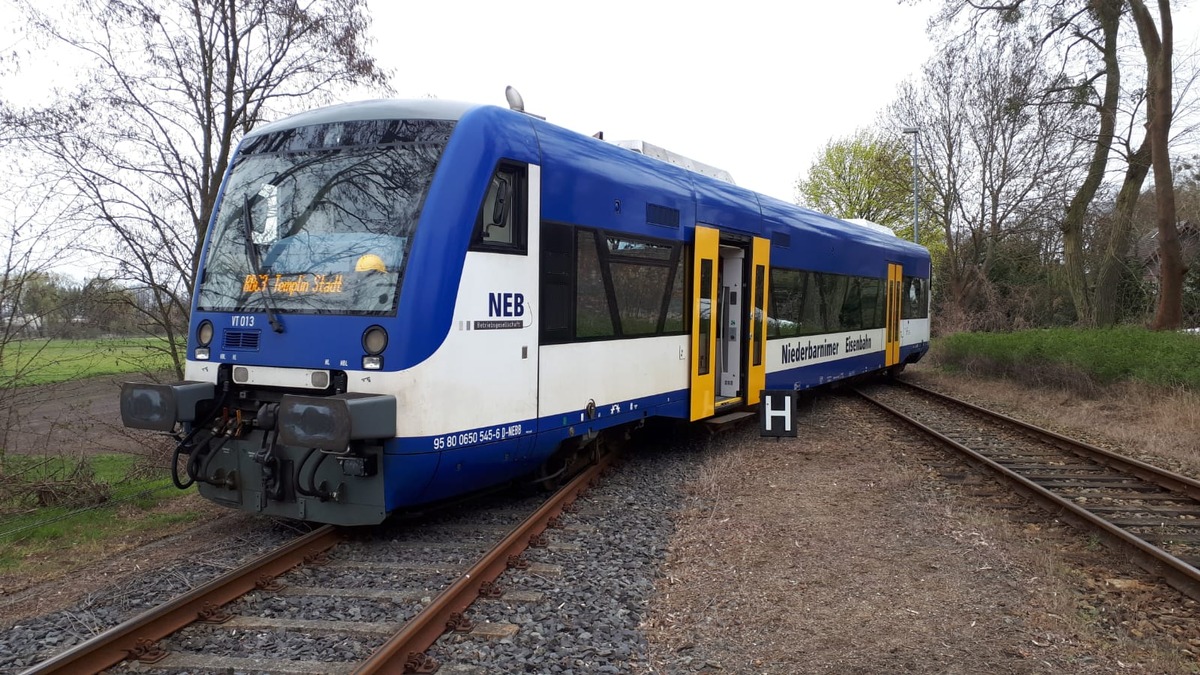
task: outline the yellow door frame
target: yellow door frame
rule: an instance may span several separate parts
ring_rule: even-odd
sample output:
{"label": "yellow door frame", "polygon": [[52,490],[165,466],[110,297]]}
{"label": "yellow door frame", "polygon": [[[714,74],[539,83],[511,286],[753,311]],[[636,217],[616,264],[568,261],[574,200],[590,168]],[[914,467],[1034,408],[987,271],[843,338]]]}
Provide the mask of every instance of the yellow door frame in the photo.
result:
{"label": "yellow door frame", "polygon": [[690,378],[690,421],[711,417],[715,413],[717,318],[717,292],[719,245],[719,233],[717,229],[696,225],[692,277],[693,295],[691,339]]}
{"label": "yellow door frame", "polygon": [[888,278],[886,298],[887,304],[886,316],[885,359],[885,367],[890,367],[897,364],[900,358],[900,326],[902,279],[902,265],[895,263],[888,263]]}
{"label": "yellow door frame", "polygon": [[766,338],[767,301],[769,290],[769,272],[770,240],[754,236],[751,249],[749,296],[749,328],[746,357],[747,371],[744,398],[747,405],[753,405],[759,403],[761,391],[765,388],[766,354]]}

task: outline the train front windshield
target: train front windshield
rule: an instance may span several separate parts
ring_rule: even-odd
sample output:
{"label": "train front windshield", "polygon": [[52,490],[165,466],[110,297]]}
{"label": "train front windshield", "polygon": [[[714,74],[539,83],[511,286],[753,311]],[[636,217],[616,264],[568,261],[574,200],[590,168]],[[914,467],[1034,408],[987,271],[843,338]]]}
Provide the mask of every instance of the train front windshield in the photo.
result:
{"label": "train front windshield", "polygon": [[435,120],[382,120],[315,125],[266,134],[244,141],[226,181],[199,286],[198,309],[209,311],[320,313],[383,315],[394,313],[407,252],[439,158],[455,122]]}

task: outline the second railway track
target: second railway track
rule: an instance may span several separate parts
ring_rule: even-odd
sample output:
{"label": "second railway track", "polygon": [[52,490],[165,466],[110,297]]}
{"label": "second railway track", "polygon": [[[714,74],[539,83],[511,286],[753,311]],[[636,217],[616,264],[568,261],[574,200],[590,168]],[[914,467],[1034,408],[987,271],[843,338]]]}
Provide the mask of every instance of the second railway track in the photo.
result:
{"label": "second railway track", "polygon": [[1200,481],[1146,464],[903,381],[890,385],[862,386],[857,393],[881,408],[959,451],[970,463],[986,468],[1068,521],[1095,530],[1109,542],[1131,552],[1142,567],[1167,579],[1170,584],[1191,597],[1200,600]]}

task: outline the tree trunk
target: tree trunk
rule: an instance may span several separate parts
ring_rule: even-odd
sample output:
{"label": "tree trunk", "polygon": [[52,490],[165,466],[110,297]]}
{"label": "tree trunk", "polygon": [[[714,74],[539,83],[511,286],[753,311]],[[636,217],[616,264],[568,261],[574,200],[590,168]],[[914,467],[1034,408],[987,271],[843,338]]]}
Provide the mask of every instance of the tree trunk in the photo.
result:
{"label": "tree trunk", "polygon": [[1099,327],[1112,327],[1118,320],[1117,301],[1122,270],[1126,267],[1134,213],[1142,187],[1150,169],[1150,145],[1147,133],[1140,146],[1130,157],[1124,180],[1115,204],[1113,221],[1104,244],[1103,255],[1096,279],[1094,304],[1095,324]]}
{"label": "tree trunk", "polygon": [[1142,0],[1129,0],[1147,63],[1148,72],[1147,105],[1148,132],[1151,148],[1151,162],[1155,178],[1156,214],[1159,250],[1159,297],[1155,316],[1150,328],[1157,330],[1173,330],[1182,326],[1182,299],[1183,281],[1187,271],[1183,261],[1176,223],[1175,199],[1168,144],[1172,110],[1172,65],[1173,31],[1169,0],[1158,0],[1161,28],[1161,36],[1154,24],[1153,19]]}
{"label": "tree trunk", "polygon": [[[1084,265],[1084,244],[1083,227],[1087,212],[1103,180],[1114,136],[1116,112],[1120,91],[1120,73],[1117,55],[1117,38],[1123,0],[1092,0],[1093,9],[1104,35],[1103,48],[1105,83],[1099,108],[1100,120],[1099,131],[1085,180],[1073,197],[1061,225],[1063,240],[1066,284],[1076,311],[1078,321],[1086,325],[1095,322],[1094,306],[1090,299]],[[1109,261],[1105,258],[1101,265]]]}

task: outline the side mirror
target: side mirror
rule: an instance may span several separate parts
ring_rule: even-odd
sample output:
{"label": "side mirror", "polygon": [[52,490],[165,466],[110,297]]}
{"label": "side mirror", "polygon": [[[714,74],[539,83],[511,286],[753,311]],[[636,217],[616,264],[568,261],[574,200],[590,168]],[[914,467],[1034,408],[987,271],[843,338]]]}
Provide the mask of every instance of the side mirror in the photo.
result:
{"label": "side mirror", "polygon": [[495,195],[491,217],[491,225],[497,227],[506,227],[507,217],[509,210],[509,205],[511,194],[511,187],[508,179],[502,176],[498,176],[494,179],[493,186],[493,190]]}

